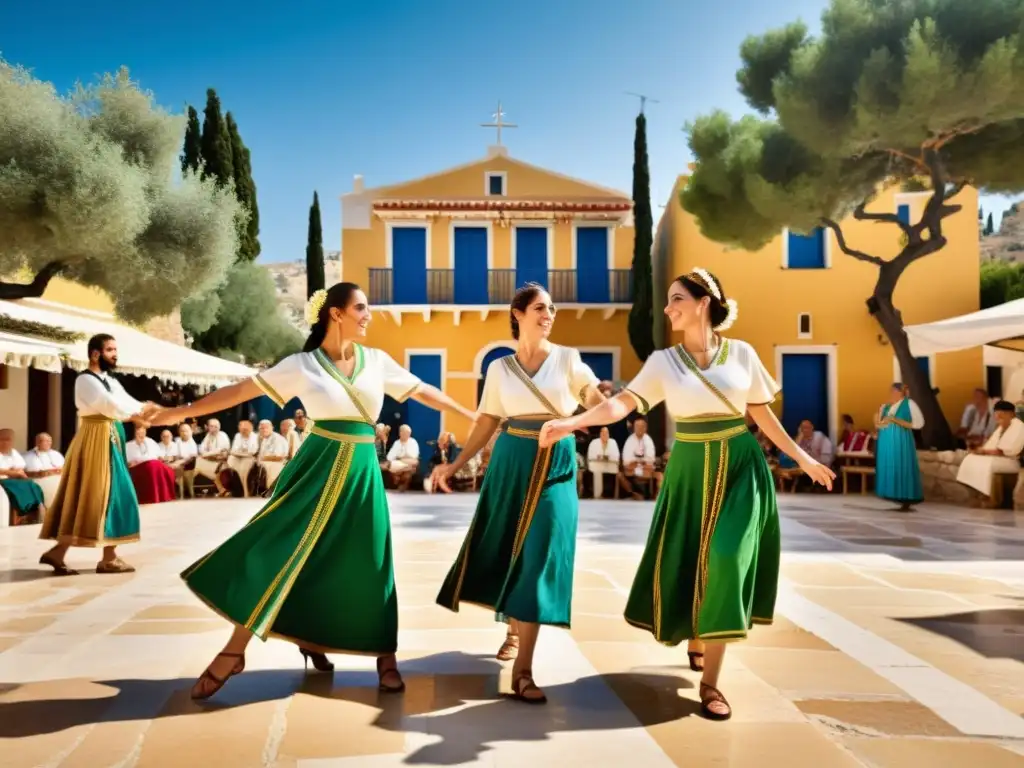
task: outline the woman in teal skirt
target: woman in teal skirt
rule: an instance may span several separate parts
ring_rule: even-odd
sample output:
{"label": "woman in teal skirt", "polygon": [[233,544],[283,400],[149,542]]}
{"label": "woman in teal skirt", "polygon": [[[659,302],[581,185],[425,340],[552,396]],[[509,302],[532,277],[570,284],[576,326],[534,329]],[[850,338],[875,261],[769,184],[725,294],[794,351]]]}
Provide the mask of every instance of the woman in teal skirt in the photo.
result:
{"label": "woman in teal skirt", "polygon": [[326,652],[376,655],[380,689],[389,693],[405,689],[396,662],[398,618],[388,507],[374,445],[374,427],[386,394],[401,402],[410,397],[428,406],[459,413],[473,420],[475,414],[402,368],[386,352],[361,346],[355,340],[364,337],[371,317],[365,294],[353,283],[340,283],[311,297],[306,316],[313,329],[303,350],[252,379],[214,392],[192,405],[159,412],[153,423],[169,424],[230,408],[265,394],[280,406],[297,396],[316,422],[310,434],[277,479],[271,499],[240,531],[185,570],[181,576],[199,599],[236,626],[231,638],[192,688],[193,699],[207,699],[244,668],[246,648],[253,635],[263,640],[271,635],[298,644],[303,657],[321,671],[333,671]]}
{"label": "woman in teal skirt", "polygon": [[545,289],[530,282],[516,292],[510,308],[512,336],[517,342],[517,353],[495,360],[488,366],[476,424],[457,460],[435,468],[432,480],[447,489],[447,480],[488,443],[500,423],[502,432],[493,448],[474,517],[460,552],[439,593],[437,603],[455,612],[463,602],[494,610],[498,619],[510,623],[506,639],[497,656],[501,660],[513,660],[513,698],[530,703],[545,703],[546,697],[533,681],[532,662],[540,625],[569,627],[578,511],[575,442],[570,436],[540,449],[538,442],[540,425],[551,417],[571,414],[582,404],[595,404],[604,398],[597,390],[598,380],[576,350],[548,342],[556,311]]}
{"label": "woman in teal skirt", "polygon": [[896,382],[890,389],[890,402],[881,407],[875,421],[878,436],[876,448],[876,493],[881,498],[899,503],[901,511],[910,511],[914,505],[924,500],[915,440],[913,431],[924,427],[923,415],[917,405],[907,396],[905,386]]}
{"label": "woman in teal skirt", "polygon": [[663,400],[676,422],[675,440],[655,508],[651,528],[626,607],[626,622],[651,633],[657,641],[673,647],[687,640],[691,669],[704,672],[699,692],[703,714],[710,719],[727,719],[733,710],[717,686],[727,642],[743,639],[754,624],[773,621],[781,547],[778,513],[772,476],[761,448],[744,421],[748,412],[765,436],[795,461],[813,480],[830,488],[835,474],[808,456],[786,433],[769,407],[780,390],[749,344],[720,335],[736,318],[736,302],[726,299],[720,284],[707,270],[697,269],[676,279],[670,287],[665,312],[681,343],[670,349],[655,351],[623,392],[581,415],[544,424],[540,444],[546,446],[575,430],[619,421],[635,409],[644,413]]}

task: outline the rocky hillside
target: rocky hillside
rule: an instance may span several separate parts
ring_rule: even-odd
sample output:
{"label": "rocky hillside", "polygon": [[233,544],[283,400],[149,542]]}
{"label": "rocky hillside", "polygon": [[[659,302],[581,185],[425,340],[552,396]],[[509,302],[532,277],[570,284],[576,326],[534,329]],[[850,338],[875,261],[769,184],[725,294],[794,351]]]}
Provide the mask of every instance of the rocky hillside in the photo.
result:
{"label": "rocky hillside", "polygon": [[1014,204],[1003,215],[1002,222],[998,231],[981,239],[981,254],[983,259],[995,259],[1012,262],[1024,262],[1024,215],[1019,204]]}
{"label": "rocky hillside", "polygon": [[[307,329],[304,322],[303,315],[306,299],[306,274],[305,259],[290,262],[269,264],[264,266],[271,274],[276,285],[279,304],[282,305],[296,327],[305,333]],[[339,281],[341,264],[339,252],[326,252],[325,257],[325,280],[327,287]]]}

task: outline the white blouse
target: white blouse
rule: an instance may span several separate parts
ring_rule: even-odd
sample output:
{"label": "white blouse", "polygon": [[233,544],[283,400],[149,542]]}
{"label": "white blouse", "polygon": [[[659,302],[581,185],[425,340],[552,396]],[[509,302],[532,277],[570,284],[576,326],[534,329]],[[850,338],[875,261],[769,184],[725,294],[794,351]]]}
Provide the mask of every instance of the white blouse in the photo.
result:
{"label": "white blouse", "polygon": [[718,414],[736,416],[744,414],[748,405],[764,405],[773,402],[781,389],[764,367],[752,345],[736,339],[723,339],[719,353],[706,371],[702,371],[681,345],[655,351],[647,360],[641,370],[625,389],[637,398],[640,414],[646,413],[654,406],[664,401],[672,417],[678,420],[697,416]]}
{"label": "white blouse", "polygon": [[152,438],[145,437],[141,445],[137,440],[130,440],[126,446],[126,460],[129,465],[132,465],[159,458],[160,454],[157,444]]}
{"label": "white blouse", "polygon": [[[100,415],[115,420],[126,421],[141,412],[144,404],[129,396],[119,381],[107,373],[94,374],[82,371],[75,380],[75,404],[80,416],[91,416]],[[109,386],[110,391],[104,386],[104,382]]]}
{"label": "white blouse", "polygon": [[180,458],[179,444],[173,440],[169,443],[165,443],[161,440],[157,445],[157,450],[159,458],[168,458],[175,459]]}
{"label": "white blouse", "polygon": [[198,456],[198,448],[194,439],[190,438],[184,442],[180,437],[175,439],[175,445],[177,451],[175,455],[179,458],[185,460]]}
{"label": "white blouse", "polygon": [[272,368],[259,374],[253,379],[260,389],[280,407],[293,398],[299,398],[309,416],[316,420],[357,420],[373,424],[377,421],[386,395],[402,403],[422,385],[420,379],[402,367],[384,351],[355,344],[355,364],[351,378],[344,376],[330,358],[320,348],[310,353],[301,352],[287,357]]}
{"label": "white blouse", "polygon": [[572,415],[585,400],[587,387],[599,385],[599,379],[583,361],[577,349],[552,344],[551,351],[536,373],[531,378],[513,354],[491,361],[485,375],[485,382],[478,411],[500,419],[531,415],[553,415],[564,417]]}
{"label": "white blouse", "polygon": [[240,432],[236,434],[231,446],[231,454],[255,456],[259,449],[259,439],[257,434],[253,431],[246,437]]}
{"label": "white blouse", "polygon": [[57,451],[52,449],[46,452],[42,452],[35,448],[25,453],[26,470],[30,472],[41,472],[56,469],[60,469],[64,466],[65,460],[63,456]]}
{"label": "white blouse", "polygon": [[17,450],[13,449],[9,454],[0,453],[0,470],[26,470],[26,461]]}
{"label": "white blouse", "polygon": [[226,433],[220,432],[215,434],[208,433],[202,442],[199,451],[201,456],[216,455],[230,452],[231,442]]}

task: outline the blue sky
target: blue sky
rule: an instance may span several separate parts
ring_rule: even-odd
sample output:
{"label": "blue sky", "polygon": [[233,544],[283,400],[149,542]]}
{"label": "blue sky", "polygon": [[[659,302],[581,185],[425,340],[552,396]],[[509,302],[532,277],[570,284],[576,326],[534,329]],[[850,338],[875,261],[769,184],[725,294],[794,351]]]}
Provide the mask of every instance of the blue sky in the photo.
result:
{"label": "blue sky", "polygon": [[[690,161],[682,127],[688,119],[720,106],[736,115],[746,108],[735,87],[739,45],[744,37],[801,17],[815,29],[827,0],[717,0],[708,4],[668,0],[553,0],[495,4],[469,0],[393,0],[389,3],[232,0],[216,3],[179,0],[173,3],[110,0],[87,11],[79,1],[51,0],[42,8],[27,2],[0,5],[0,56],[29,68],[61,89],[123,65],[168,108],[180,112],[189,102],[202,111],[207,87],[216,87],[225,109],[233,112],[253,157],[253,171],[258,188],[264,261],[290,261],[304,254],[308,209],[314,189],[321,195],[325,248],[340,248],[340,195],[350,190],[354,173],[363,174],[369,186],[396,182],[482,157],[494,133],[482,128],[502,99],[507,119],[520,127],[505,132],[504,142],[516,158],[628,192],[631,188],[632,140],[638,101],[623,92],[643,92],[660,101],[646,109],[654,205],[665,205],[675,177]],[[999,211],[1007,201],[991,199],[984,208]]]}

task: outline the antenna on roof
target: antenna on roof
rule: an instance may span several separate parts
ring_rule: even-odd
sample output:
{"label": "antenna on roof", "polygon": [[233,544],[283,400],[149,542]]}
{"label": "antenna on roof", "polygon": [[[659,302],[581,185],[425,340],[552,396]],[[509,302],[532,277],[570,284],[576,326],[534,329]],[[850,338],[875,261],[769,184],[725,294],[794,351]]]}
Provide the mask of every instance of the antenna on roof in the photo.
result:
{"label": "antenna on roof", "polygon": [[647,102],[656,103],[660,103],[660,101],[651,97],[642,94],[626,91],[628,92],[624,92],[626,95],[635,97],[640,99],[640,113],[644,114],[645,107]]}

